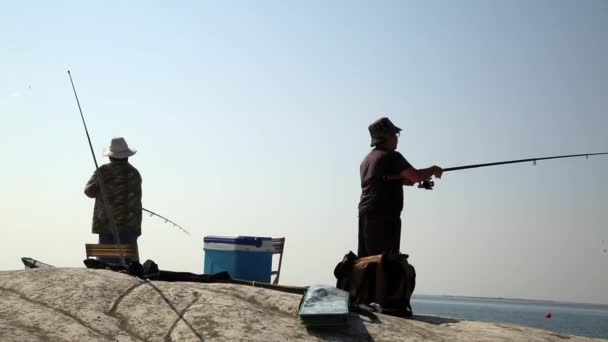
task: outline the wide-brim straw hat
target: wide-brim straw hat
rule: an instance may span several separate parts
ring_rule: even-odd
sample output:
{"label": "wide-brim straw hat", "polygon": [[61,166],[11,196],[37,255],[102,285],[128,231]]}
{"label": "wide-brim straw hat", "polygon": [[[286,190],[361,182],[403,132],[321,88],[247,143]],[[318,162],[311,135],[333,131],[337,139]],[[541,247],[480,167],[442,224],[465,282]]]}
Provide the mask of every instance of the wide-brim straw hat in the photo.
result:
{"label": "wide-brim straw hat", "polygon": [[127,158],[135,154],[138,150],[130,148],[124,138],[120,137],[112,139],[110,146],[104,149],[104,156],[118,159],[122,159]]}

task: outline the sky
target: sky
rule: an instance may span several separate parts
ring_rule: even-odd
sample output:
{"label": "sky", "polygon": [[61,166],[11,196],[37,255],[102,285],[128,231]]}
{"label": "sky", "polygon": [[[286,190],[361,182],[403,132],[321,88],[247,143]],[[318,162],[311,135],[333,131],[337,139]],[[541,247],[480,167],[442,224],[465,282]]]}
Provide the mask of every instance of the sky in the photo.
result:
{"label": "sky", "polygon": [[[84,185],[95,168],[66,70],[71,70],[99,164],[108,162],[101,153],[113,137],[122,136],[139,152],[129,160],[143,175],[143,206],[173,220],[191,232],[188,236],[158,218],[145,216],[139,244],[141,260],[154,259],[164,270],[203,272],[203,237],[209,235],[286,237],[281,282],[289,285],[334,284],[333,268],[350,249],[356,252],[360,162],[370,150],[368,124],[385,115],[403,130],[398,149],[417,169],[436,164],[443,167],[535,157],[608,151],[608,2],[599,0],[576,1],[293,1],[67,2],[4,1],[0,11],[0,145],[3,151],[0,178],[0,270],[23,269],[20,257],[31,257],[57,267],[83,267],[84,244],[98,241],[90,229],[94,202],[83,194]],[[445,173],[433,191],[406,187],[401,247],[417,270],[416,293],[554,300],[608,304],[608,184],[608,156],[552,160]]]}

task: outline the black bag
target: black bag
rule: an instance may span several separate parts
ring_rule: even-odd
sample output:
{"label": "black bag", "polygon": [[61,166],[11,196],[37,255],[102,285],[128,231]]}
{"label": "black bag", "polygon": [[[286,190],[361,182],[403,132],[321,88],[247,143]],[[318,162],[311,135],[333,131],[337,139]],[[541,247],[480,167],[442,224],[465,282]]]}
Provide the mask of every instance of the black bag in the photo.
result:
{"label": "black bag", "polygon": [[370,305],[376,308],[380,307],[382,312],[402,316],[409,316],[413,315],[410,303],[410,299],[415,287],[415,268],[407,262],[408,254],[383,254],[359,258],[350,251],[335,268],[334,273],[337,279],[336,287],[348,291],[356,300],[360,304]]}
{"label": "black bag", "polygon": [[179,281],[209,283],[230,281],[231,278],[228,272],[221,272],[211,275],[201,274],[197,274],[186,272],[176,272],[160,270],[157,264],[153,260],[148,260],[142,265],[136,261],[130,261],[127,266],[119,264],[108,263],[94,259],[85,259],[84,263],[87,268],[96,269],[108,269],[114,271],[126,273],[130,275],[145,279],[156,280],[171,282]]}

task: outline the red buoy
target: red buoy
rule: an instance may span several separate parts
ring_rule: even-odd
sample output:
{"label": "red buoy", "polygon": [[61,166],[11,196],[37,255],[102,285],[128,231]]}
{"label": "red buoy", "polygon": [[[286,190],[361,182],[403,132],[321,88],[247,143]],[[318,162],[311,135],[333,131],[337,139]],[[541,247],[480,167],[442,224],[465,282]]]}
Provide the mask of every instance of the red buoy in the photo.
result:
{"label": "red buoy", "polygon": [[548,319],[552,318],[552,314],[550,313],[548,313],[544,316]]}

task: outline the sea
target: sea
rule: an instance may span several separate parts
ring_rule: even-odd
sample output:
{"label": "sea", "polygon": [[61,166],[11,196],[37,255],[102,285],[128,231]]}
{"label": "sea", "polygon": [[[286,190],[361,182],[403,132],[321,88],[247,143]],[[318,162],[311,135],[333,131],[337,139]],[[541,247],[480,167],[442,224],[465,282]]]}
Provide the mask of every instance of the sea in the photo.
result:
{"label": "sea", "polygon": [[[532,327],[557,332],[580,336],[608,339],[608,305],[603,305],[563,302],[494,298],[461,297],[456,296],[419,295],[413,294],[411,303],[414,314],[426,314],[458,319],[490,322],[509,323]],[[552,318],[546,318],[548,313]]]}

